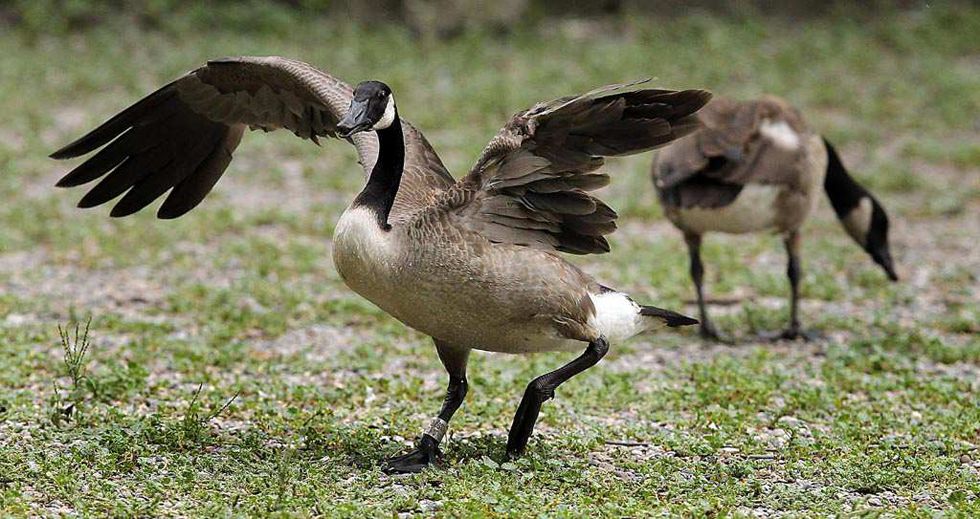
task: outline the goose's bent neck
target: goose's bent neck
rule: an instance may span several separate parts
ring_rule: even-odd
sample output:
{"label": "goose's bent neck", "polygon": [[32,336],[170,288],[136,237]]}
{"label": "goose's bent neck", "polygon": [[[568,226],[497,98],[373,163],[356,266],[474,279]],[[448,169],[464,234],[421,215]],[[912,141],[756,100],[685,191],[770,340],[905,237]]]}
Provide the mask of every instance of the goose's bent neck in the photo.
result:
{"label": "goose's bent neck", "polygon": [[845,217],[860,203],[862,198],[868,196],[868,192],[849,175],[834,147],[828,141],[824,140],[828,160],[824,184],[824,188],[839,219]]}
{"label": "goose's bent neck", "polygon": [[369,209],[376,215],[379,227],[385,230],[391,229],[388,223],[388,217],[398,191],[404,167],[405,149],[401,123],[397,113],[392,123],[388,128],[376,130],[379,140],[379,155],[376,163],[365,186],[355,199],[351,207],[365,207]]}

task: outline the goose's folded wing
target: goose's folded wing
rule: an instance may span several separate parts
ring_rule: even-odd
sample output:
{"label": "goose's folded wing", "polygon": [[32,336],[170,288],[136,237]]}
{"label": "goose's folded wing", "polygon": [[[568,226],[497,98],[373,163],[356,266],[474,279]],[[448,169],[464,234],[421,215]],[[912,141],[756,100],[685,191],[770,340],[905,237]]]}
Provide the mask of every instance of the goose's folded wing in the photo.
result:
{"label": "goose's folded wing", "polygon": [[737,197],[743,188],[743,184],[725,180],[737,168],[739,159],[731,159],[720,153],[709,156],[701,145],[702,140],[708,130],[702,129],[673,143],[659,152],[653,166],[653,180],[662,203],[669,207],[688,208],[720,208],[728,205]]}
{"label": "goose's folded wing", "polygon": [[604,163],[603,157],[628,155],[656,148],[691,132],[699,125],[693,114],[709,100],[710,93],[700,90],[679,91],[640,89],[631,84],[606,87],[580,96],[563,98],[537,105],[514,116],[486,147],[474,168],[445,197],[443,210],[456,219],[456,224],[498,243],[506,243],[579,254],[601,253],[610,250],[604,236],[614,231],[617,214],[612,209],[588,192],[608,184],[609,176],[596,172]]}
{"label": "goose's folded wing", "polygon": [[[55,159],[73,158],[101,149],[61,179],[57,186],[73,187],[102,178],[80,201],[79,207],[91,207],[103,204],[123,195],[112,209],[111,216],[125,216],[140,210],[169,191],[158,212],[159,218],[177,218],[199,204],[226,170],[245,130],[249,128],[266,130],[287,129],[299,137],[317,142],[319,137],[336,137],[336,125],[348,109],[352,93],[349,85],[305,63],[278,57],[237,57],[210,61],[149,95],[82,137],[52,154]],[[373,167],[378,151],[377,137],[372,133],[355,135],[351,140],[366,171]],[[418,132],[408,125],[405,133]],[[445,174],[443,167],[434,176]],[[416,155],[427,150],[413,150]]]}
{"label": "goose's folded wing", "polygon": [[751,183],[766,184],[785,184],[794,182],[798,178],[797,169],[803,166],[804,139],[808,132],[798,112],[780,100],[766,97],[760,100],[743,102],[716,98],[697,114],[704,127],[668,146],[659,152],[652,171],[655,184],[665,201],[675,206],[712,208],[724,206],[731,202],[744,186]]}

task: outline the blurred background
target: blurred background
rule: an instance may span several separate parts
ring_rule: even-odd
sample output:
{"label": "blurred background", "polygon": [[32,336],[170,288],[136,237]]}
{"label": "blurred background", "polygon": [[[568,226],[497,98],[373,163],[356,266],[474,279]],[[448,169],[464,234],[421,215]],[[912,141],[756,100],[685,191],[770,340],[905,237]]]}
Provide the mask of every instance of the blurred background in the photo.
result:
{"label": "blurred background", "polygon": [[[754,510],[841,513],[861,508],[977,510],[980,431],[978,295],[980,257],[980,6],[975,2],[516,0],[212,1],[8,0],[0,4],[0,450],[0,515],[81,513],[133,515],[295,513],[340,508],[350,513],[427,513],[437,505],[448,514],[530,514],[564,502],[569,512],[641,516],[656,508],[693,515]],[[876,195],[891,215],[893,252],[903,282],[892,285],[841,229],[824,202],[804,230],[803,323],[828,335],[822,342],[771,345],[754,341],[755,331],[780,328],[786,320],[785,260],[778,236],[708,236],[704,256],[716,325],[740,338],[737,348],[701,344],[694,333],[663,333],[616,346],[603,364],[562,387],[560,399],[546,409],[530,456],[503,470],[494,464],[525,382],[561,363],[559,356],[515,357],[475,354],[471,361],[472,393],[454,421],[447,472],[393,483],[376,472],[376,461],[403,448],[439,404],[444,375],[430,343],[345,289],[330,260],[332,226],[364,181],[352,148],[336,141],[317,147],[283,132],[246,135],[227,174],[200,207],[177,221],[156,221],[154,206],[128,219],[110,220],[107,207],[83,211],[73,207],[84,191],[54,189],[57,179],[79,162],[55,163],[47,155],[160,86],[211,58],[231,55],[281,55],[304,60],[351,83],[376,78],[393,86],[401,115],[421,128],[456,178],[466,173],[487,141],[512,114],[536,102],[640,77],[666,88],[706,88],[720,95],[746,99],[769,93],[784,97],[837,146],[853,174]],[[608,255],[572,259],[601,280],[652,304],[696,314],[683,239],[663,218],[649,179],[652,153],[607,162],[613,181],[600,195],[622,215]],[[74,379],[56,326],[92,320],[84,379]],[[609,439],[634,439],[640,446],[625,448],[604,444]]]}
{"label": "blurred background", "polygon": [[834,0],[817,3],[800,0],[773,1],[763,0],[722,1],[718,0],[568,0],[503,0],[496,2],[479,2],[475,0],[248,0],[244,1],[218,0],[205,6],[190,0],[154,0],[144,1],[122,0],[8,0],[2,10],[7,22],[26,25],[35,31],[91,26],[112,17],[123,15],[149,27],[169,26],[174,17],[189,16],[201,19],[224,19],[228,13],[243,22],[250,19],[254,23],[287,10],[302,16],[345,16],[360,24],[401,24],[418,35],[453,36],[468,30],[492,30],[506,33],[518,28],[531,26],[556,17],[596,18],[628,14],[636,15],[677,17],[697,13],[729,16],[768,15],[797,21],[817,17],[847,14],[868,16],[900,9],[909,10],[931,5],[913,0],[876,0],[859,3]]}

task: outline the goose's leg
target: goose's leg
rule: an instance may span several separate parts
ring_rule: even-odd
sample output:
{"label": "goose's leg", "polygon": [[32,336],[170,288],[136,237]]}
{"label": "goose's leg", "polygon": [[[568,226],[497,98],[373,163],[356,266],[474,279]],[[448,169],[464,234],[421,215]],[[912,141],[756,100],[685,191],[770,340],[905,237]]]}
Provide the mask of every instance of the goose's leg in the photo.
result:
{"label": "goose's leg", "polygon": [[799,286],[801,275],[801,270],[799,257],[800,239],[799,231],[788,232],[784,238],[784,244],[787,254],[787,274],[790,284],[791,293],[790,300],[790,320],[789,327],[782,332],[771,336],[772,339],[786,339],[793,340],[801,338],[807,340],[818,338],[820,334],[804,331],[801,327],[799,320]]}
{"label": "goose's leg", "polygon": [[695,285],[700,318],[700,335],[705,338],[721,342],[731,342],[730,338],[720,335],[708,317],[706,305],[704,298],[703,287],[703,282],[704,268],[701,260],[700,249],[702,239],[700,234],[684,233],[685,241],[688,247],[690,266],[690,275]]}
{"label": "goose's leg", "polygon": [[788,329],[784,333],[785,338],[796,338],[800,331],[800,326],[798,314],[799,300],[799,284],[800,276],[799,245],[800,241],[798,232],[792,230],[784,239],[784,244],[787,254],[787,275],[790,282],[791,293],[790,308],[790,324]]}
{"label": "goose's leg", "polygon": [[589,344],[583,354],[562,367],[536,378],[528,385],[515,416],[509,435],[507,446],[507,457],[514,458],[523,453],[539,414],[543,402],[553,398],[555,389],[570,378],[595,365],[608,351],[608,343],[603,336]]}
{"label": "goose's leg", "polygon": [[449,421],[462,403],[468,391],[468,384],[466,378],[466,367],[470,349],[464,348],[457,348],[435,339],[435,344],[440,358],[449,375],[449,382],[442,407],[438,415],[429,425],[422,434],[413,450],[406,454],[389,459],[384,464],[383,469],[389,473],[404,473],[419,472],[434,461],[439,453],[438,446],[447,430]]}

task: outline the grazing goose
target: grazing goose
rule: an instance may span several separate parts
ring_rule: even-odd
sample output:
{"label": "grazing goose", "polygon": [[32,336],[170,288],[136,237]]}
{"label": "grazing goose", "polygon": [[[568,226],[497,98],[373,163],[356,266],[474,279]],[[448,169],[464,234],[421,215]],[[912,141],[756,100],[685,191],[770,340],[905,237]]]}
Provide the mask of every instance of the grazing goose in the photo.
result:
{"label": "grazing goose", "polygon": [[530,382],[508,435],[507,454],[514,457],[524,451],[543,402],[551,398],[558,385],[600,361],[610,343],[656,327],[696,324],[696,320],[666,310],[638,304],[624,294],[605,287],[559,256],[558,252],[584,254],[608,252],[605,236],[615,229],[616,212],[587,192],[607,184],[608,176],[595,172],[607,157],[650,150],[694,130],[698,124],[693,115],[711,96],[705,91],[642,90],[614,87],[543,103],[514,116],[490,142],[468,175],[455,182],[420,132],[400,118],[390,87],[378,81],[361,82],[356,89],[306,64],[281,58],[244,57],[212,61],[153,93],[51,156],[60,160],[102,149],[59,181],[59,186],[76,186],[105,176],[81,201],[82,208],[103,204],[125,192],[109,214],[120,217],[138,211],[170,190],[158,212],[160,218],[176,218],[199,204],[227,167],[245,128],[287,129],[304,138],[341,137],[353,143],[369,180],[337,222],[333,244],[333,260],[347,286],[407,325],[432,337],[450,379],[443,407],[411,452],[387,461],[388,471],[418,471],[433,461],[450,420],[467,393],[466,367],[469,350],[520,353],[561,350],[585,352],[569,363]]}
{"label": "grazing goose", "polygon": [[697,114],[704,124],[703,128],[665,148],[655,160],[652,170],[653,181],[668,219],[683,232],[689,250],[691,275],[697,292],[702,337],[721,339],[707,316],[703,292],[703,267],[700,256],[701,237],[708,232],[744,233],[770,231],[782,233],[788,257],[788,273],[791,289],[790,324],[777,338],[807,338],[798,320],[800,228],[816,203],[822,186],[845,230],[885,271],[890,280],[897,281],[889,249],[887,215],[877,199],[849,175],[832,145],[809,129],[798,111],[780,98],[767,96],[758,100],[741,102],[718,97]]}

